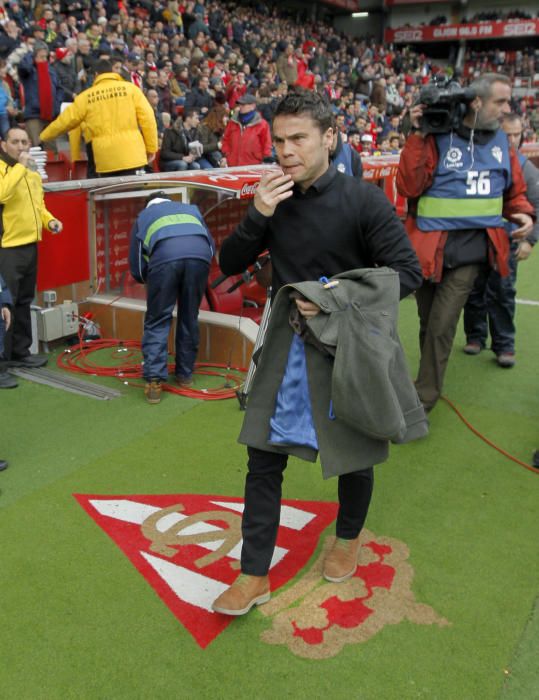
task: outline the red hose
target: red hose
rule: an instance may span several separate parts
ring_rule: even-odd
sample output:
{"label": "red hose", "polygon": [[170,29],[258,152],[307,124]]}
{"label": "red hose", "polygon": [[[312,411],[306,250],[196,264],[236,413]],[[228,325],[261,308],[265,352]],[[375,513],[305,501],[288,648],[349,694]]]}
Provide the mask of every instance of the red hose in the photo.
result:
{"label": "red hose", "polygon": [[[110,339],[101,339],[89,341],[81,341],[77,344],[66,349],[57,359],[57,366],[65,370],[80,373],[108,377],[115,377],[133,386],[143,387],[145,383],[132,381],[143,377],[141,343],[138,341]],[[195,374],[200,375],[221,377],[225,380],[222,387],[204,389],[184,388],[166,383],[162,385],[164,390],[175,394],[203,400],[222,400],[236,397],[236,390],[240,388],[244,378],[233,373],[246,373],[245,368],[230,367],[224,364],[214,363],[196,363],[195,368]],[[116,361],[114,365],[101,365],[91,355],[104,350],[110,350],[110,359]],[[169,373],[173,374],[175,369],[174,363],[170,363],[168,367]],[[213,369],[226,371],[212,371]]]}
{"label": "red hose", "polygon": [[515,457],[496,444],[481,433],[468,421],[453,402],[445,396],[440,397],[447,403],[465,425],[469,429],[478,437],[491,447],[507,458],[515,463],[536,474],[539,474],[539,469],[532,466]]}

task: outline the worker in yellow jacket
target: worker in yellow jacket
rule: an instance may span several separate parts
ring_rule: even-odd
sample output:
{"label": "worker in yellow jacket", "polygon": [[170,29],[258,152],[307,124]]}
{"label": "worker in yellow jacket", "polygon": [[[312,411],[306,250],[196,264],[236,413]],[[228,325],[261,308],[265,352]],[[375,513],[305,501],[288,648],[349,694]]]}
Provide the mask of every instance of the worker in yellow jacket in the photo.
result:
{"label": "worker in yellow jacket", "polygon": [[140,88],[124,80],[120,75],[113,73],[110,61],[101,58],[96,65],[97,74],[93,86],[75,97],[75,101],[41,132],[40,138],[44,143],[51,140],[83,123],[92,144],[97,172],[99,176],[125,175],[133,174],[153,160],[158,149],[157,126],[153,110]]}
{"label": "worker in yellow jacket", "polygon": [[[5,372],[6,368],[13,366],[31,368],[41,367],[47,363],[47,356],[30,354],[32,336],[30,308],[35,294],[38,256],[37,243],[41,240],[43,227],[54,233],[59,233],[64,226],[45,207],[41,178],[37,171],[37,165],[29,152],[31,143],[27,132],[17,126],[9,129],[0,147],[0,272],[11,294],[13,302],[13,317],[11,326],[6,334],[3,353],[0,359],[0,373],[4,380],[9,379]],[[0,378],[0,388],[15,388],[18,384],[11,378],[8,384]]]}

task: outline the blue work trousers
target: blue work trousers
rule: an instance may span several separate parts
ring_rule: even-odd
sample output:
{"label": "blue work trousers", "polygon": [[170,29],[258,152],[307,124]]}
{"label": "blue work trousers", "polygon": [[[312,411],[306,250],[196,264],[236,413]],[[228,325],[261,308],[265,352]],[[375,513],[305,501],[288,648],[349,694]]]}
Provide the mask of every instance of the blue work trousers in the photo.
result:
{"label": "blue work trousers", "polygon": [[147,281],[147,310],[145,318],[142,345],[144,360],[143,376],[146,380],[157,379],[166,381],[168,377],[168,338],[172,321],[174,306],[178,303],[175,343],[175,375],[182,379],[189,379],[193,371],[199,344],[198,312],[206,287],[209,270],[209,264],[203,260],[187,258],[163,263],[149,269]]}
{"label": "blue work trousers", "polygon": [[464,308],[464,329],[468,343],[477,343],[484,349],[487,345],[489,330],[491,337],[491,348],[496,355],[504,353],[513,353],[515,349],[515,326],[514,322],[516,289],[517,261],[515,256],[517,244],[512,243],[509,262],[510,268],[510,274],[506,277],[501,277],[498,272],[489,267],[482,268],[478,274],[472,291]]}

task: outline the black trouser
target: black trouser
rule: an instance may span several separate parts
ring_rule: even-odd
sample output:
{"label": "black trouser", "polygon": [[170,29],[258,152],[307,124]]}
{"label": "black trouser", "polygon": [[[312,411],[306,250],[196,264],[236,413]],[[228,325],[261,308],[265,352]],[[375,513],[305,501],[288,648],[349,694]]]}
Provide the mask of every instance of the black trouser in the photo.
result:
{"label": "black trouser", "polygon": [[[248,471],[245,487],[245,504],[242,523],[243,543],[241,557],[241,571],[246,574],[260,576],[268,573],[276,541],[279,524],[283,473],[287,465],[288,456],[248,447]],[[345,539],[353,539],[358,536],[365,522],[373,489],[374,472],[372,467],[367,469],[339,476],[338,481],[339,508],[336,525],[336,536]]]}
{"label": "black trouser", "polygon": [[9,330],[6,334],[4,348],[3,359],[19,359],[29,355],[32,342],[32,336],[30,307],[35,295],[37,272],[37,243],[32,243],[27,245],[4,248],[0,248],[0,273],[3,277],[13,299],[13,319]]}
{"label": "black trouser", "polygon": [[476,343],[484,349],[487,345],[489,330],[492,342],[490,347],[497,356],[503,353],[515,353],[515,309],[517,266],[516,252],[518,248],[518,243],[512,240],[509,261],[510,274],[506,277],[501,277],[498,271],[486,266],[481,269],[475,281],[474,287],[464,308],[464,327],[467,343]]}
{"label": "black trouser", "polygon": [[87,179],[94,179],[98,177],[96,170],[94,154],[93,153],[93,148],[91,142],[86,143],[87,165],[87,171],[86,175]]}
{"label": "black trouser", "polygon": [[114,171],[109,172],[97,173],[97,177],[100,178],[126,176],[136,175],[139,170],[143,169],[143,165],[139,167],[120,170]]}

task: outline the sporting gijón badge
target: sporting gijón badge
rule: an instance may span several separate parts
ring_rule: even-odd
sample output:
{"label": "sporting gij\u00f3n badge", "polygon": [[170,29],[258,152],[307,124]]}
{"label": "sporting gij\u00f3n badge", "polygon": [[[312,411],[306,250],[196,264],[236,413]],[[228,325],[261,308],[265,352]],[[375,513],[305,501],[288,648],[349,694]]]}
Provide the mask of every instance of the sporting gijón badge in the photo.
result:
{"label": "sporting gij\u00f3n badge", "polygon": [[[121,549],[203,649],[230,624],[232,618],[211,611],[212,603],[238,576],[241,548],[241,518],[243,507],[243,499],[220,496],[183,494],[155,496],[133,495],[122,496],[84,495],[76,494],[76,498],[84,509]],[[272,592],[277,590],[296,575],[310,560],[318,544],[321,534],[336,517],[337,507],[336,503],[284,500],[282,506],[279,533],[270,572]]]}

